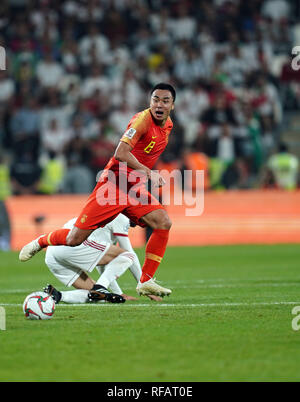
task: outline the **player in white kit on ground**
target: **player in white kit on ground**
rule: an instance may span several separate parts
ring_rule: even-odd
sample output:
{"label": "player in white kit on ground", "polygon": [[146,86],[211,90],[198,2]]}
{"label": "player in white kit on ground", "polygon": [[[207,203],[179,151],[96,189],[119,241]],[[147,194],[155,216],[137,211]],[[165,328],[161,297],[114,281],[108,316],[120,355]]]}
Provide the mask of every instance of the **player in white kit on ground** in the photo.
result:
{"label": "player in white kit on ground", "polygon": [[[138,300],[135,298],[124,294],[116,281],[125,271],[129,268],[135,279],[138,282],[142,273],[140,263],[138,258],[132,247],[128,234],[130,223],[129,219],[123,214],[119,214],[115,219],[102,228],[96,230],[80,245],[75,247],[61,246],[56,246],[48,247],[46,252],[45,261],[50,270],[58,280],[66,286],[73,286],[77,290],[69,291],[58,291],[51,285],[47,285],[44,289],[47,293],[51,294],[56,303],[62,301],[68,303],[85,303],[89,301],[96,301],[103,300],[114,303],[121,303],[127,300]],[[101,276],[96,282],[87,275],[93,271],[96,266]],[[65,223],[64,228],[72,228],[77,218],[75,218]],[[160,297],[149,295],[149,298],[156,301],[161,301]]]}

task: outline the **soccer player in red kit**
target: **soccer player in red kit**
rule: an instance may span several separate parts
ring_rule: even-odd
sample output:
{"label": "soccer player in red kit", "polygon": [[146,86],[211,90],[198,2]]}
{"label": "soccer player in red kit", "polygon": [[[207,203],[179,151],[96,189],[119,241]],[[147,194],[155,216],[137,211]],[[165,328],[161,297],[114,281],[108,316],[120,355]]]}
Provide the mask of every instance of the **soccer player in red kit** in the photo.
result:
{"label": "soccer player in red kit", "polygon": [[[80,214],[73,229],[60,229],[44,235],[24,246],[19,255],[20,261],[26,261],[43,248],[53,245],[77,246],[84,242],[94,230],[105,225],[116,217],[121,212],[137,225],[151,227],[153,231],[147,243],[145,258],[140,281],[137,286],[137,292],[141,295],[154,294],[160,296],[170,295],[171,290],[158,285],[153,278],[166,250],[171,222],[166,210],[146,188],[145,184],[149,178],[154,186],[159,187],[164,184],[164,180],[159,173],[151,170],[168,143],[168,138],[173,126],[169,113],[173,110],[176,96],[175,90],[170,84],[159,83],[151,91],[150,107],[145,110],[134,115],[120,141],[113,156],[103,171],[97,184]],[[129,190],[135,190],[134,194]],[[127,185],[122,187],[122,183]]]}

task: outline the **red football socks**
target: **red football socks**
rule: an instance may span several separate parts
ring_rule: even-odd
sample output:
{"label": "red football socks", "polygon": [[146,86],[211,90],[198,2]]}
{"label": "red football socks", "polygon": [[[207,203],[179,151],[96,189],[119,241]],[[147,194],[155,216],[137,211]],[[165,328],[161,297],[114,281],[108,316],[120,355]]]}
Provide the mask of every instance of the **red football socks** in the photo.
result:
{"label": "red football socks", "polygon": [[51,245],[55,246],[56,245],[66,245],[66,240],[67,236],[70,231],[70,229],[61,229],[54,231],[40,237],[38,240],[39,245],[43,248],[47,247],[47,246]]}
{"label": "red football socks", "polygon": [[163,229],[154,229],[150,237],[146,246],[146,252],[145,261],[142,270],[142,275],[139,281],[142,283],[147,281],[153,277],[164,255],[167,246],[169,234],[169,230]]}

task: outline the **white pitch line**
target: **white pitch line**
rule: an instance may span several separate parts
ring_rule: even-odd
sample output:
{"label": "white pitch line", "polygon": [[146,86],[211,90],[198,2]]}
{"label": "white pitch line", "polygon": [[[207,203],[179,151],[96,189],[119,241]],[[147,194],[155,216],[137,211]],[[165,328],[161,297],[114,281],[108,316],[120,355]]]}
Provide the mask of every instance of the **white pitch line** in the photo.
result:
{"label": "white pitch line", "polygon": [[[231,283],[221,284],[219,283],[205,284],[202,282],[191,284],[186,284],[186,282],[181,282],[177,281],[177,284],[173,287],[172,283],[168,286],[176,288],[174,287],[178,286],[176,287],[183,289],[197,289],[202,288],[200,289],[211,288],[228,288],[261,287],[274,287],[295,286],[300,286],[300,283],[294,282],[284,282],[262,283]],[[32,289],[1,289],[0,294],[10,294],[21,293],[32,292]],[[123,286],[129,289],[134,290],[131,284],[124,284]]]}
{"label": "white pitch line", "polygon": [[[243,302],[221,303],[206,303],[184,304],[169,304],[165,303],[147,304],[122,304],[122,308],[125,307],[152,307],[150,308],[157,307],[181,307],[179,308],[186,307],[221,307],[226,306],[224,307],[239,306],[260,306],[283,305],[300,305],[300,301],[295,302],[293,301],[283,301],[281,302],[255,302],[251,303]],[[59,304],[59,308],[62,307],[96,307],[103,306],[116,307],[116,304],[106,303],[84,303],[82,304]],[[12,303],[0,303],[0,306],[22,306],[22,304]]]}
{"label": "white pitch line", "polygon": [[0,292],[0,294],[8,294],[21,293],[32,292],[32,289],[1,289]]}

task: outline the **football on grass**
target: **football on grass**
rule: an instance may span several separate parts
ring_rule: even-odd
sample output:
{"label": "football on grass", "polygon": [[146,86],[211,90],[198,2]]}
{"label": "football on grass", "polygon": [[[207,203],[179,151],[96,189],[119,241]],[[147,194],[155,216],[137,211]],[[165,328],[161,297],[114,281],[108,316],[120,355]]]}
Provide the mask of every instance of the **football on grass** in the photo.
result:
{"label": "football on grass", "polygon": [[25,299],[23,305],[23,311],[26,318],[33,320],[44,320],[52,318],[55,310],[55,303],[51,296],[44,292],[35,292],[28,295]]}

